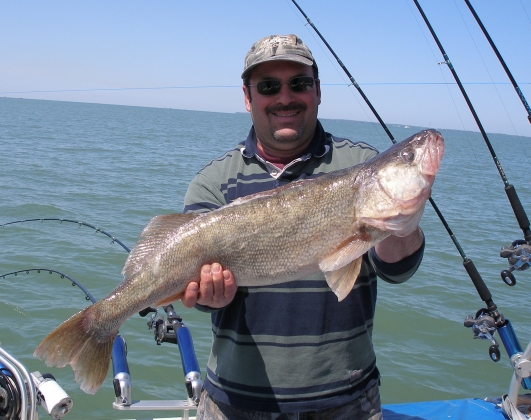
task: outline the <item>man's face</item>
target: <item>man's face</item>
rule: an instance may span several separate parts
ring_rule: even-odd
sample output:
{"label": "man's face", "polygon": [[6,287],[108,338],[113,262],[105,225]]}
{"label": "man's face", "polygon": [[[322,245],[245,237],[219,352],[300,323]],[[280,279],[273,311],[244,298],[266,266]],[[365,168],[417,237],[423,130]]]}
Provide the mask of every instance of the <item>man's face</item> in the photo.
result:
{"label": "man's face", "polygon": [[251,74],[250,81],[251,86],[243,86],[246,108],[251,114],[259,145],[267,154],[275,156],[292,155],[305,150],[313,137],[316,125],[318,106],[320,104],[321,96],[319,81],[315,81],[312,90],[303,92],[293,92],[287,84],[283,84],[279,92],[273,95],[264,95],[257,93],[256,84],[261,81],[268,80],[275,80],[285,83],[295,76],[313,76],[312,67],[288,61],[264,62],[254,68]]}

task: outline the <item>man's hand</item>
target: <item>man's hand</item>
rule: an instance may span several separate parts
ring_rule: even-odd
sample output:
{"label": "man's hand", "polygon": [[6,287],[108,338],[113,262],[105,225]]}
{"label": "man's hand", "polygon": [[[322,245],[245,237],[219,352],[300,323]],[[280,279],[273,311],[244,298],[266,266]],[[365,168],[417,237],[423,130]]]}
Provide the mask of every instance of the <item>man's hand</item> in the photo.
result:
{"label": "man's hand", "polygon": [[383,261],[389,263],[397,262],[411,255],[419,249],[423,243],[424,237],[423,233],[418,225],[423,214],[425,205],[423,205],[418,211],[411,215],[410,214],[408,222],[404,226],[405,230],[400,232],[391,232],[395,233],[389,236],[382,241],[375,245],[375,251],[378,257]]}
{"label": "man's hand", "polygon": [[236,293],[237,287],[232,273],[228,270],[222,270],[221,264],[215,263],[211,265],[204,265],[201,269],[200,283],[194,282],[189,283],[181,300],[184,306],[189,308],[193,307],[196,303],[213,308],[221,308],[227,306],[233,299]]}
{"label": "man's hand", "polygon": [[413,232],[406,236],[398,237],[400,236],[391,235],[382,241],[375,245],[375,252],[382,261],[389,263],[397,262],[410,255],[411,255],[421,247],[423,240],[423,234],[420,228],[418,226]]}

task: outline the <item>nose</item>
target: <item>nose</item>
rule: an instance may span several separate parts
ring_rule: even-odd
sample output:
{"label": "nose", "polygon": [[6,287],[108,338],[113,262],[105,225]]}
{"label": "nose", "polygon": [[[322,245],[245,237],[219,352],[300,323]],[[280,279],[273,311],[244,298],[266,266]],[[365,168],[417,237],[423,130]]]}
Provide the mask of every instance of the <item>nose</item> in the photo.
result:
{"label": "nose", "polygon": [[288,84],[289,83],[282,83],[281,86],[280,91],[275,95],[277,100],[281,103],[287,104],[292,102],[294,101],[296,96],[296,92],[293,92],[290,88]]}

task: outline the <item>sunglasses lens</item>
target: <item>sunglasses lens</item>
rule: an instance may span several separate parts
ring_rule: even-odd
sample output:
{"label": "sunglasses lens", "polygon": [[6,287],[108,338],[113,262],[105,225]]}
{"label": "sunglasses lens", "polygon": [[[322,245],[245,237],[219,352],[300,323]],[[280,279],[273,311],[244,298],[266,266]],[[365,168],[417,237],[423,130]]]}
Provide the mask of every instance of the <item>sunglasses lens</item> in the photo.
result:
{"label": "sunglasses lens", "polygon": [[264,95],[272,95],[276,94],[280,91],[281,87],[281,83],[279,81],[273,80],[265,80],[267,81],[262,81],[257,83],[256,86],[258,93]]}
{"label": "sunglasses lens", "polygon": [[315,80],[311,77],[295,77],[289,81],[289,86],[292,91],[297,92],[305,92],[311,90],[313,86],[313,81]]}
{"label": "sunglasses lens", "polygon": [[[295,77],[289,80],[288,85],[291,90],[298,93],[310,91],[313,88],[314,80],[312,77],[306,76],[301,76],[299,77]],[[274,95],[278,93],[281,89],[282,83],[276,80],[264,80],[266,81],[261,81],[256,84],[256,88],[259,94],[264,95]]]}

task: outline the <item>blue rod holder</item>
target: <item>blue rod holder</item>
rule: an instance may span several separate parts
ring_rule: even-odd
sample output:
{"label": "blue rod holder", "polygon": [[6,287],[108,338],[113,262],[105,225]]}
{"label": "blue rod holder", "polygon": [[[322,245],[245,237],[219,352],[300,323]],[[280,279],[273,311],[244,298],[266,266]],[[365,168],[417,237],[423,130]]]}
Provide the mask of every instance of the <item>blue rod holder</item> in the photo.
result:
{"label": "blue rod holder", "polygon": [[191,372],[200,372],[199,364],[195,353],[191,334],[189,328],[182,326],[177,329],[177,341],[179,349],[181,356],[182,363],[185,376]]}
{"label": "blue rod holder", "polygon": [[[497,330],[506,350],[509,357],[511,358],[514,354],[519,353],[523,353],[523,351],[515,332],[510,321],[507,318],[505,325],[497,328]],[[531,378],[522,378],[522,386],[526,389],[531,389]]]}
{"label": "blue rod holder", "polygon": [[121,335],[117,335],[113,345],[112,354],[113,376],[115,376],[119,373],[130,373],[126,356],[127,352],[126,344],[124,339]]}

